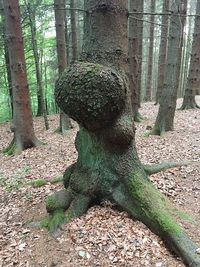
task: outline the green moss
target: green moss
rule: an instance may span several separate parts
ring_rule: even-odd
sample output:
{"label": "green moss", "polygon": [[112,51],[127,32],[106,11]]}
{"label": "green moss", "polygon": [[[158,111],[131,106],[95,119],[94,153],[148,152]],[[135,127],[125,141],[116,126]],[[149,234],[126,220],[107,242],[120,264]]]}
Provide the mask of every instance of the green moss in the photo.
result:
{"label": "green moss", "polygon": [[138,173],[134,173],[132,177],[131,184],[131,190],[134,200],[141,206],[137,208],[142,208],[142,212],[139,213],[140,219],[149,222],[156,232],[156,228],[160,229],[161,232],[173,232],[178,233],[183,232],[181,228],[176,222],[173,215],[173,210],[169,202],[163,194],[157,189],[155,187],[148,179],[144,179],[145,175],[139,171]]}
{"label": "green moss", "polygon": [[57,210],[53,213],[49,215],[49,216],[45,218],[40,222],[40,226],[43,227],[47,228],[48,229],[50,233],[54,233],[66,220],[66,217],[63,210],[59,209]]}
{"label": "green moss", "polygon": [[58,202],[55,196],[49,196],[48,198],[47,196],[46,203],[46,207],[48,211],[52,211],[57,209],[58,205]]}
{"label": "green moss", "polygon": [[61,182],[63,182],[63,175],[59,176],[58,176],[54,178],[50,181],[51,184],[55,184]]}
{"label": "green moss", "polygon": [[190,223],[195,223],[195,219],[191,216],[185,212],[177,209],[175,207],[174,210],[174,215],[180,219],[181,219],[185,221],[192,222]]}
{"label": "green moss", "polygon": [[46,183],[47,182],[43,179],[38,179],[31,182],[31,183],[34,187],[38,188],[36,187],[41,187],[45,185]]}

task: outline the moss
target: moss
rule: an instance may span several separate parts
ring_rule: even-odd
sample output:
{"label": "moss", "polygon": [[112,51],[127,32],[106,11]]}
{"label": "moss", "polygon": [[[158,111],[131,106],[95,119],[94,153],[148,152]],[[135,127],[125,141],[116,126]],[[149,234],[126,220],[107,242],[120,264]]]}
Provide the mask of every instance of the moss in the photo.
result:
{"label": "moss", "polygon": [[49,196],[48,198],[47,196],[46,203],[46,207],[48,211],[52,211],[57,209],[58,205],[58,202],[55,196]]}
{"label": "moss", "polygon": [[59,176],[58,176],[54,178],[50,181],[51,184],[55,184],[58,183],[63,182],[63,175]]}
{"label": "moss", "polygon": [[43,179],[38,179],[31,182],[31,184],[35,187],[37,188],[40,187],[44,186],[46,183],[47,182]]}
{"label": "moss", "polygon": [[177,224],[173,215],[173,210],[170,203],[162,193],[152,184],[150,180],[142,178],[146,175],[145,174],[138,172],[139,173],[134,173],[132,177],[131,186],[131,192],[134,199],[136,203],[140,203],[140,209],[142,206],[142,213],[138,214],[142,217],[139,219],[149,222],[156,232],[157,227],[162,233],[166,232],[177,233],[183,232],[182,231],[181,227]]}
{"label": "moss", "polygon": [[54,212],[54,213],[49,215],[49,216],[45,218],[40,222],[40,226],[43,227],[47,228],[48,229],[50,233],[54,233],[66,220],[66,217],[63,210],[59,209]]}

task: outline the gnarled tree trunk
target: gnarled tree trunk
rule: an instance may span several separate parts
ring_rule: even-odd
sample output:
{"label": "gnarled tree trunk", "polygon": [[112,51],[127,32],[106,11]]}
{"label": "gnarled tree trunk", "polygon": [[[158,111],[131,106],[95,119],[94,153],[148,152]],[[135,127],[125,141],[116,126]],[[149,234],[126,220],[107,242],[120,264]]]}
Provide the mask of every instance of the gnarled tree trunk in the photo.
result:
{"label": "gnarled tree trunk", "polygon": [[143,222],[153,231],[161,236],[176,253],[181,256],[188,266],[200,266],[200,257],[196,252],[197,247],[186,235],[181,227],[177,225],[173,216],[173,210],[167,200],[153,185],[148,178],[147,174],[151,168],[144,167],[138,157],[135,145],[135,129],[133,125],[133,120],[129,87],[126,75],[128,69],[127,8],[128,1],[122,0],[86,0],[86,6],[87,10],[86,35],[82,57],[83,62],[78,62],[72,65],[63,74],[56,85],[56,98],[60,108],[79,123],[80,129],[77,135],[75,143],[78,154],[77,162],[69,167],[64,174],[64,183],[65,189],[56,193],[47,199],[47,209],[50,214],[49,219],[45,223],[50,230],[54,230],[59,223],[70,220],[85,213],[90,206],[103,200],[109,200],[128,212],[130,216]]}

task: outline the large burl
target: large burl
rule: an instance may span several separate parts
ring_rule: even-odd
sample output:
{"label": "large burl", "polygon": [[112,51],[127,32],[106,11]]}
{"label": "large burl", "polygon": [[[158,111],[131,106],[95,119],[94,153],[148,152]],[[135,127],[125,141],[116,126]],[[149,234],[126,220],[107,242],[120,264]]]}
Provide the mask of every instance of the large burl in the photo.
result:
{"label": "large burl", "polygon": [[148,178],[148,173],[153,173],[152,169],[142,165],[137,155],[134,138],[135,132],[130,102],[130,97],[125,74],[116,69],[103,66],[103,65],[84,62],[79,62],[72,65],[66,70],[58,81],[56,87],[56,100],[60,108],[72,118],[78,122],[80,129],[77,134],[75,143],[78,154],[77,162],[69,167],[64,174],[64,189],[47,198],[47,210],[50,214],[49,218],[46,222],[46,226],[53,232],[63,222],[67,222],[72,219],[85,213],[90,206],[94,204],[99,204],[105,200],[109,200],[118,207],[128,212],[131,217],[140,220],[144,223],[154,232],[163,238],[168,246],[183,258],[184,262],[189,266],[200,266],[200,258],[197,252],[197,247],[187,236],[183,230],[176,222],[177,213],[164,196],[154,186]]}

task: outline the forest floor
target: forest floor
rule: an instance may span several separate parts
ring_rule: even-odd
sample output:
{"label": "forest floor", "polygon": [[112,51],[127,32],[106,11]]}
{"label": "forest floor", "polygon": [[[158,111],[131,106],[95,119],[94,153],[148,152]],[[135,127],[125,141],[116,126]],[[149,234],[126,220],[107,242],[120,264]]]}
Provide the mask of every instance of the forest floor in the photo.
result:
{"label": "forest floor", "polygon": [[[143,266],[166,267],[180,267],[185,265],[168,251],[161,240],[150,231],[141,223],[130,219],[125,212],[116,211],[107,203],[92,208],[83,216],[62,227],[61,235],[55,239],[44,229],[37,229],[30,226],[30,222],[35,222],[46,216],[45,203],[45,197],[62,187],[61,183],[53,184],[49,183],[55,178],[61,176],[67,166],[76,161],[77,154],[74,145],[75,136],[77,131],[77,127],[71,130],[64,136],[54,133],[58,123],[58,116],[49,116],[51,130],[45,131],[42,118],[35,118],[35,128],[37,137],[45,143],[45,145],[25,151],[19,155],[11,156],[0,155],[0,267],[7,267],[12,266],[51,267],[55,266],[76,267],[88,266],[115,267]],[[145,119],[141,124],[137,124],[136,140],[138,152],[142,162],[147,163],[156,163],[164,161],[179,161],[192,160],[195,164],[171,169],[152,176],[152,180],[158,188],[164,192],[179,209],[187,212],[194,220],[185,222],[179,221],[194,241],[200,245],[200,122],[200,110],[176,111],[174,132],[168,132],[163,137],[155,136],[145,137],[146,127],[154,123],[158,108],[151,103],[144,103],[141,109],[141,113]],[[0,149],[5,148],[13,138],[8,124],[0,124]],[[35,187],[27,184],[36,179],[45,179],[47,183],[41,187]],[[200,96],[197,101],[200,103]]]}

